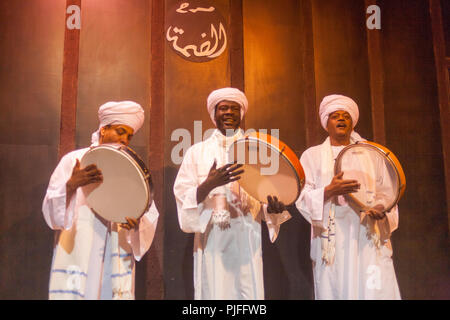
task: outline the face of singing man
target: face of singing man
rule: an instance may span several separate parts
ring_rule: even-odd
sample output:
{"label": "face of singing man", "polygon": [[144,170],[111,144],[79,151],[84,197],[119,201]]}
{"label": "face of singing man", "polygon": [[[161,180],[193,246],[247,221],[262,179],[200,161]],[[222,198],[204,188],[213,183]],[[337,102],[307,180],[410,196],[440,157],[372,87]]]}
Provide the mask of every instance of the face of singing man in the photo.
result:
{"label": "face of singing man", "polygon": [[226,135],[227,131],[233,132],[240,127],[241,115],[241,106],[237,102],[229,101],[222,101],[217,104],[215,111],[215,117],[216,125],[219,131],[224,135]]}
{"label": "face of singing man", "polygon": [[331,138],[334,138],[334,140],[349,140],[351,133],[353,129],[352,124],[352,119],[349,113],[343,110],[337,110],[329,115],[327,126],[327,130]]}
{"label": "face of singing man", "polygon": [[132,138],[134,133],[134,129],[126,125],[119,124],[121,125],[109,125],[105,126],[100,129],[100,143],[119,143],[128,146]]}

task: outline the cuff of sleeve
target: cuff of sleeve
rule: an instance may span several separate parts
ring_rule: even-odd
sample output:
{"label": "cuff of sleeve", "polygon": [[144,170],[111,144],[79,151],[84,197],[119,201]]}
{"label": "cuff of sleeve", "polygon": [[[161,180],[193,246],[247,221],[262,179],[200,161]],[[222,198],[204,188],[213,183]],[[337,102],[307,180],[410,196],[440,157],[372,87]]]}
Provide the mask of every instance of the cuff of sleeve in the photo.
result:
{"label": "cuff of sleeve", "polygon": [[267,204],[264,204],[262,208],[267,227],[268,229],[270,241],[273,243],[277,239],[280,229],[281,224],[285,222],[291,218],[291,217],[290,213],[286,210],[279,214],[271,214],[267,212]]}
{"label": "cuff of sleeve", "polygon": [[59,229],[63,229],[68,230],[72,227],[73,221],[73,217],[75,210],[75,202],[76,195],[73,196],[69,204],[66,209],[66,187],[64,183],[58,190],[55,190],[47,195],[47,206],[44,206],[44,210],[46,220],[48,225],[54,230]]}
{"label": "cuff of sleeve", "polygon": [[185,210],[193,209],[199,207],[199,205],[197,202],[197,188],[189,188],[191,189],[187,190],[185,197],[184,197],[182,209]]}
{"label": "cuff of sleeve", "polygon": [[127,236],[127,241],[130,245],[132,249],[134,257],[136,261],[140,261],[150,247],[153,241],[155,235],[159,213],[156,209],[153,209],[154,205],[153,203],[150,210],[145,213],[140,219],[139,226],[135,229],[128,231]]}
{"label": "cuff of sleeve", "polygon": [[398,206],[394,206],[389,212],[386,212],[386,217],[388,222],[390,233],[391,233],[397,229],[398,227],[398,219],[399,221],[398,212]]}
{"label": "cuff of sleeve", "polygon": [[311,191],[311,206],[312,210],[311,215],[311,220],[322,221],[324,216],[324,212],[325,208],[330,201],[324,202],[324,187],[323,187]]}

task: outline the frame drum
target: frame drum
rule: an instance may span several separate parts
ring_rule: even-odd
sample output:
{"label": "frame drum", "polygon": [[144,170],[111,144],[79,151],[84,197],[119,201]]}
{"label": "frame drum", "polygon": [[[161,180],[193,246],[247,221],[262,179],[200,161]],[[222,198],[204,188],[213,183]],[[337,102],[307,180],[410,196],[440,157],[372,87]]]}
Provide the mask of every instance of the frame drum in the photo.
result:
{"label": "frame drum", "polygon": [[305,174],[298,158],[294,152],[285,144],[271,135],[258,132],[252,132],[245,137],[237,140],[231,145],[228,151],[228,160],[243,164],[244,173],[238,181],[240,185],[249,195],[263,203],[267,203],[267,195],[275,196],[287,206],[291,205],[297,200],[304,185],[305,179]]}
{"label": "frame drum", "polygon": [[343,179],[350,179],[357,180],[361,186],[357,192],[345,195],[345,197],[351,206],[357,205],[355,209],[362,211],[377,207],[384,212],[389,211],[396,205],[404,193],[406,186],[405,176],[402,168],[396,156],[389,150],[383,146],[373,142],[365,141],[361,141],[350,145],[341,150],[336,159],[334,170],[335,174],[344,172]]}
{"label": "frame drum", "polygon": [[90,184],[82,187],[88,205],[95,213],[109,221],[119,223],[127,223],[125,217],[139,219],[148,209],[151,206],[153,199],[152,193],[153,187],[150,173],[144,163],[132,149],[126,146],[117,144],[104,144],[91,148],[83,157],[80,163],[83,168],[91,164],[95,164],[102,172],[104,182],[100,183]]}

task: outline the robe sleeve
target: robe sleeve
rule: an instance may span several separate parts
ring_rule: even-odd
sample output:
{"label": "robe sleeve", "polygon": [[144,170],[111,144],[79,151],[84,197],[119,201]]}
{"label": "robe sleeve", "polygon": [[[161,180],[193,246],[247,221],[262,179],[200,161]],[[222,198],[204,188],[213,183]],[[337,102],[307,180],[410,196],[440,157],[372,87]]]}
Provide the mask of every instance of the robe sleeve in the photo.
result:
{"label": "robe sleeve", "polygon": [[[382,170],[383,174],[381,174],[377,181],[377,193],[375,197],[375,202],[380,204],[385,205],[386,199],[392,198],[388,195],[393,189],[392,182],[387,168],[384,161],[380,161],[377,165],[378,165],[378,171]],[[397,204],[388,212],[386,212],[386,219],[378,221],[378,223],[381,233],[381,238],[386,240],[390,238],[391,234],[398,228],[399,214]]]}
{"label": "robe sleeve", "polygon": [[305,185],[300,195],[295,204],[299,211],[308,222],[314,226],[326,229],[326,225],[324,223],[324,212],[329,211],[331,204],[330,200],[324,202],[324,191],[325,187],[318,187],[317,177],[314,176],[314,162],[318,159],[313,159],[306,152],[302,154],[300,161],[305,173]]}
{"label": "robe sleeve", "polygon": [[386,213],[387,219],[388,220],[390,233],[394,232],[398,227],[399,221],[399,214],[398,207],[396,204],[390,211]]}
{"label": "robe sleeve", "polygon": [[155,235],[159,214],[159,213],[156,207],[155,202],[153,202],[149,209],[141,218],[138,227],[129,231],[127,237],[127,241],[130,245],[132,249],[134,257],[136,261],[140,261],[150,247],[153,241]]}
{"label": "robe sleeve", "polygon": [[188,149],[181,165],[175,181],[173,189],[176,201],[179,225],[182,230],[187,233],[204,233],[212,215],[212,209],[206,209],[203,203],[197,203],[197,189],[201,182],[199,181],[196,164],[193,158],[194,156],[193,148]]}
{"label": "robe sleeve", "polygon": [[290,213],[286,210],[281,213],[273,214],[267,212],[267,204],[262,205],[263,216],[265,221],[268,229],[270,241],[273,243],[277,238],[280,231],[280,227],[282,223],[283,223],[290,219],[291,217]]}
{"label": "robe sleeve", "polygon": [[268,229],[270,241],[273,243],[277,238],[279,233],[281,224],[285,222],[291,218],[290,213],[286,210],[281,213],[277,214],[272,214],[267,212],[267,204],[264,204],[251,196],[243,189],[241,187],[240,191],[241,197],[241,203],[243,203],[245,208],[250,211],[254,219],[259,219],[260,216],[266,223]]}
{"label": "robe sleeve", "polygon": [[69,230],[72,226],[75,213],[75,203],[76,193],[72,198],[66,209],[66,183],[70,177],[77,158],[76,153],[72,152],[63,157],[51,176],[50,180],[42,206],[42,210],[44,218],[49,227],[54,230]]}
{"label": "robe sleeve", "polygon": [[395,206],[388,212],[386,212],[386,219],[384,219],[376,221],[378,225],[380,232],[380,239],[383,243],[389,240],[391,236],[392,232],[394,232],[398,227],[398,208],[399,207]]}

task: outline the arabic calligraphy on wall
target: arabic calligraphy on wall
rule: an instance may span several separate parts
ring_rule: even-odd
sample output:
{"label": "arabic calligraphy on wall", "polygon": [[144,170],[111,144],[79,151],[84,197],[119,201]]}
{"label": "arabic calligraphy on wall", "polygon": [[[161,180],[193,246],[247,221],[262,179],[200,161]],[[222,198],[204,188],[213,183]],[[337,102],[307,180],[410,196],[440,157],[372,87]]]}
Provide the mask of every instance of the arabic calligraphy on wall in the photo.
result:
{"label": "arabic calligraphy on wall", "polygon": [[169,45],[178,55],[187,60],[194,62],[206,62],[218,57],[224,52],[227,46],[227,40],[226,21],[211,1],[192,0],[188,2],[180,1],[168,10],[166,20],[166,39]]}

